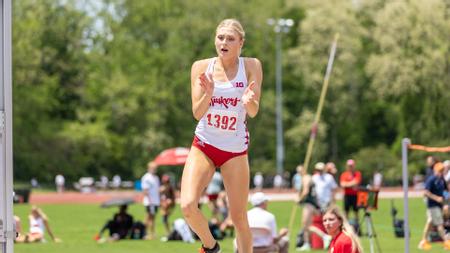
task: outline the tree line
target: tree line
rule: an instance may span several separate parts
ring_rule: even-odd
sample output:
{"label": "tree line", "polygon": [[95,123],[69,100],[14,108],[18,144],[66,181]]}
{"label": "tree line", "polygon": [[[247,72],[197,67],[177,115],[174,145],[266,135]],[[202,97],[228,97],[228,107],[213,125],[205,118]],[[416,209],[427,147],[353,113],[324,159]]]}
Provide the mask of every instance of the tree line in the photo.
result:
{"label": "tree line", "polygon": [[[46,0],[13,1],[13,81],[14,175],[16,181],[26,181],[33,177],[49,182],[60,172],[71,181],[86,175],[92,176],[121,174],[123,178],[138,178],[145,172],[145,164],[165,148],[177,146],[190,147],[196,122],[192,116],[190,96],[190,67],[195,60],[215,56],[214,35],[216,26],[222,19],[232,17],[241,21],[247,34],[242,56],[258,57],[263,64],[264,76],[260,114],[248,123],[251,135],[250,158],[252,172],[260,171],[275,175],[276,146],[275,107],[275,32],[267,23],[268,18],[292,18],[296,25],[283,38],[283,115],[286,170],[294,172],[295,166],[303,161],[322,84],[331,42],[336,32],[340,34],[336,57],[314,151],[312,161],[335,161],[341,170],[346,159],[353,156],[367,181],[374,170],[381,170],[393,184],[400,179],[400,146],[402,137],[410,137],[413,143],[442,146],[450,144],[450,123],[448,111],[450,102],[450,0],[400,0],[394,1],[378,0],[286,1],[266,0],[238,1],[176,0],[146,1],[106,0],[102,1]],[[425,153],[413,152],[410,166],[412,173],[418,173],[424,165]],[[180,173],[181,168],[165,168]]]}

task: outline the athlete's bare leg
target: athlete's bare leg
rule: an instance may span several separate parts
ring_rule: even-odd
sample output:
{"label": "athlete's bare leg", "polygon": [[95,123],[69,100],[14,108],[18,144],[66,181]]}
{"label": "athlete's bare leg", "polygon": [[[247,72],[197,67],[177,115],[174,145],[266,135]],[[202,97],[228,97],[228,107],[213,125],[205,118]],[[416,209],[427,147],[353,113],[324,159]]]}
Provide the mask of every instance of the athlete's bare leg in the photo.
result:
{"label": "athlete's bare leg", "polygon": [[231,159],[221,166],[221,172],[229,201],[229,213],[235,228],[238,248],[238,252],[243,253],[251,253],[253,252],[251,231],[248,224],[247,211],[247,206],[249,190],[249,167],[247,154]]}
{"label": "athlete's bare leg", "polygon": [[211,160],[202,152],[197,147],[191,147],[183,172],[181,184],[181,209],[186,220],[189,225],[199,237],[203,244],[207,248],[213,248],[216,242],[211,233],[208,226],[208,221],[198,207],[199,200],[203,192],[211,180],[215,170],[215,167]]}

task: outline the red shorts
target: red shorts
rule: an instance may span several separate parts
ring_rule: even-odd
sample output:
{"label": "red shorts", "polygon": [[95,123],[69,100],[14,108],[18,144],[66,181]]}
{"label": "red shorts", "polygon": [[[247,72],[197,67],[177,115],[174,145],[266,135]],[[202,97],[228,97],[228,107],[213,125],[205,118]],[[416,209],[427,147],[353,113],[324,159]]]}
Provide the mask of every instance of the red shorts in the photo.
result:
{"label": "red shorts", "polygon": [[247,154],[247,150],[237,153],[224,151],[217,148],[211,145],[207,144],[203,142],[195,136],[192,145],[193,146],[197,148],[201,151],[209,158],[210,158],[216,167],[219,167],[229,160],[235,157]]}
{"label": "red shorts", "polygon": [[209,200],[210,201],[214,201],[218,199],[218,194],[207,194],[207,196]]}

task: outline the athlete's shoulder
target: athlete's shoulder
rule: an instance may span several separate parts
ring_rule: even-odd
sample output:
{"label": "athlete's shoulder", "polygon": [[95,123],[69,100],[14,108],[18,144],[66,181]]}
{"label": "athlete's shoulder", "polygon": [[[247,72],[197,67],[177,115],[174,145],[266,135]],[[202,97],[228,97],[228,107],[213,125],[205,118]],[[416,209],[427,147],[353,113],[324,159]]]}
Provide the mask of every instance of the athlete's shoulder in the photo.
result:
{"label": "athlete's shoulder", "polygon": [[192,70],[202,70],[203,68],[203,72],[205,70],[210,62],[213,58],[206,58],[208,59],[203,59],[195,61],[192,65]]}
{"label": "athlete's shoulder", "polygon": [[248,57],[243,57],[245,66],[248,67],[261,67],[261,62],[258,58]]}

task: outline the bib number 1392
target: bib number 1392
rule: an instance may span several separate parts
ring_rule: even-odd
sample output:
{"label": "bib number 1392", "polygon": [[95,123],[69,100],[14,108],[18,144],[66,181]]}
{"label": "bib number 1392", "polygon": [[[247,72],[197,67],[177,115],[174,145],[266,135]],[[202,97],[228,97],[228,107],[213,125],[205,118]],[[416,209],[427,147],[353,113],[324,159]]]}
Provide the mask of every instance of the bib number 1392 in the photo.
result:
{"label": "bib number 1392", "polygon": [[237,118],[235,114],[233,113],[228,113],[226,114],[218,112],[211,112],[207,114],[207,123],[209,127],[211,127],[215,128],[219,130],[230,131],[235,131],[236,129]]}

